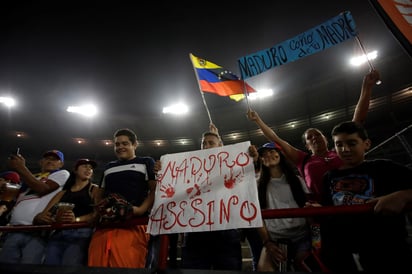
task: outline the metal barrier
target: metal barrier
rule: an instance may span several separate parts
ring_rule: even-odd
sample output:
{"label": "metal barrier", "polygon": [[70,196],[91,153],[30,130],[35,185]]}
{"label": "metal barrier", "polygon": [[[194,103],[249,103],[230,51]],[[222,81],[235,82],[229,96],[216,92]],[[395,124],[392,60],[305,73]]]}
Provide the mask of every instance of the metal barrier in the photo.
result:
{"label": "metal barrier", "polygon": [[[331,206],[314,207],[298,208],[262,210],[262,219],[280,218],[309,217],[329,215],[350,214],[373,214],[374,203],[365,203],[367,204],[353,205]],[[0,226],[0,232],[9,232],[26,231],[43,230],[66,229],[71,229],[84,227],[88,227],[91,225],[87,223],[77,223],[59,224],[46,225],[16,225]],[[161,239],[158,261],[158,266],[156,270],[163,271],[167,269],[168,247],[169,242],[168,235],[160,235]],[[132,219],[119,224],[120,223],[112,224],[108,224],[100,227],[117,227],[147,224],[149,219],[147,217],[141,218],[141,217]],[[403,211],[412,211],[412,204],[408,204]]]}
{"label": "metal barrier", "polygon": [[[73,229],[92,226],[88,223],[82,222],[76,223],[58,223],[47,225],[14,225],[0,226],[0,232],[8,232],[29,231],[44,230],[67,229]],[[158,263],[158,270],[164,270],[167,268],[168,246],[169,243],[167,235],[160,235],[160,245]],[[99,228],[116,227],[129,227],[135,225],[143,225],[148,223],[148,217],[137,217],[139,218],[134,218],[121,223],[110,224],[106,224],[101,226],[99,224]]]}

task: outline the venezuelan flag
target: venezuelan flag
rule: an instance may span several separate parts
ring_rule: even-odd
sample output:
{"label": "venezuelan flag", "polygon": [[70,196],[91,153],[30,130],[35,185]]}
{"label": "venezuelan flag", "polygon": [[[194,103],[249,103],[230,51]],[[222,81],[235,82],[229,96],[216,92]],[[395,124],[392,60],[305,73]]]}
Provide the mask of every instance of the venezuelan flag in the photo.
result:
{"label": "venezuelan flag", "polygon": [[202,58],[197,57],[190,53],[190,57],[198,79],[201,91],[206,92],[213,93],[222,96],[230,96],[232,99],[238,101],[244,98],[245,89],[247,93],[256,92],[253,88],[233,73],[226,69],[216,64],[206,60]]}

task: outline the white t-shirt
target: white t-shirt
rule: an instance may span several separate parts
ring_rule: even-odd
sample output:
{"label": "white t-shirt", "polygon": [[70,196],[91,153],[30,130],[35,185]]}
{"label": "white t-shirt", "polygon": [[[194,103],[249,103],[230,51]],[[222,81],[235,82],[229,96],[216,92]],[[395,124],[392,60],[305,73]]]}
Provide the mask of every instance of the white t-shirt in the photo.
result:
{"label": "white t-shirt", "polygon": [[36,178],[42,182],[46,182],[47,180],[51,180],[57,183],[59,186],[56,190],[50,193],[43,196],[40,196],[29,188],[24,192],[19,195],[13,208],[11,215],[10,224],[13,225],[31,225],[34,217],[43,210],[54,195],[59,191],[60,191],[66,182],[70,174],[69,171],[63,169],[54,172],[50,174],[46,173],[37,174]]}
{"label": "white t-shirt", "polygon": [[[305,218],[275,218],[273,219],[265,219],[266,227],[270,235],[271,239],[282,239],[287,238],[292,239],[299,239],[307,233],[307,229],[306,222]],[[267,208],[270,209],[295,208],[299,207],[294,198],[289,184],[288,184],[284,175],[279,178],[271,178],[270,182],[268,183],[266,192],[267,198]],[[303,180],[301,184],[304,184]]]}

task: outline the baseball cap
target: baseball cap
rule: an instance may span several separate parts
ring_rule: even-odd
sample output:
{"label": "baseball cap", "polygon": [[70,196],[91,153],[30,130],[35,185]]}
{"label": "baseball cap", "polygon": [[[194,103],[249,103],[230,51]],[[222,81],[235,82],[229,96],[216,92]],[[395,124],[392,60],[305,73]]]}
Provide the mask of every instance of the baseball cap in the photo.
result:
{"label": "baseball cap", "polygon": [[257,149],[259,150],[258,151],[259,155],[263,153],[264,150],[268,149],[272,149],[281,150],[281,147],[277,144],[274,142],[268,142],[270,143],[266,143]]}
{"label": "baseball cap", "polygon": [[20,184],[20,177],[18,173],[13,171],[7,171],[0,174],[0,178],[4,178],[5,180],[9,180],[13,183],[18,184]]}
{"label": "baseball cap", "polygon": [[51,155],[56,156],[63,162],[64,162],[64,156],[62,152],[58,150],[50,150],[46,152],[43,154],[43,158],[44,157]]}
{"label": "baseball cap", "polygon": [[84,158],[76,160],[75,168],[76,170],[78,166],[85,164],[90,164],[94,170],[97,166],[97,163],[94,161],[90,159]]}

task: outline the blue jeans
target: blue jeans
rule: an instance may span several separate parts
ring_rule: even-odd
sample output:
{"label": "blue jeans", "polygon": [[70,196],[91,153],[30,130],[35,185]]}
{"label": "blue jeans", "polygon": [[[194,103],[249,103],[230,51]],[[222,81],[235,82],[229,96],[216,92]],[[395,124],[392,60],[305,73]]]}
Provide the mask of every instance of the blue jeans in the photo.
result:
{"label": "blue jeans", "polygon": [[9,232],[6,236],[0,252],[0,263],[23,264],[41,264],[43,261],[44,251],[46,243],[46,239],[41,232]]}
{"label": "blue jeans", "polygon": [[88,248],[91,237],[93,230],[92,228],[80,228],[76,229],[69,229],[57,231],[51,235],[51,236],[46,247],[44,264],[51,265],[87,265],[87,260]]}

